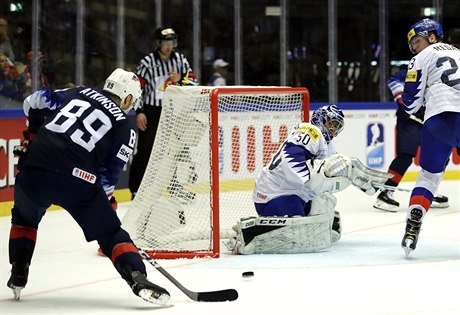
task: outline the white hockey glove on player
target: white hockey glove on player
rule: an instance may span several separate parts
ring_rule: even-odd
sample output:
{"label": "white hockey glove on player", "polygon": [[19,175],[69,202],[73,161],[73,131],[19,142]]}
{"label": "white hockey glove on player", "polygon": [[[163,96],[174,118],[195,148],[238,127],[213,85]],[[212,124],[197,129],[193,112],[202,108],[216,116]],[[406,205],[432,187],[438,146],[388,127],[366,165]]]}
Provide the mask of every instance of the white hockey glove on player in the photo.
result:
{"label": "white hockey glove on player", "polygon": [[304,185],[309,187],[312,190],[320,194],[326,192],[335,193],[343,190],[350,185],[349,179],[345,176],[339,174],[335,174],[331,176],[326,170],[328,159],[323,160],[318,159],[307,162],[307,166],[310,172],[310,179]]}
{"label": "white hockey glove on player", "polygon": [[340,176],[346,176],[354,186],[360,189],[369,195],[375,194],[379,188],[376,187],[372,184],[383,184],[394,175],[388,173],[375,170],[366,166],[358,159],[354,157],[350,157],[340,154],[336,154],[325,160],[324,171],[325,175],[329,177]]}

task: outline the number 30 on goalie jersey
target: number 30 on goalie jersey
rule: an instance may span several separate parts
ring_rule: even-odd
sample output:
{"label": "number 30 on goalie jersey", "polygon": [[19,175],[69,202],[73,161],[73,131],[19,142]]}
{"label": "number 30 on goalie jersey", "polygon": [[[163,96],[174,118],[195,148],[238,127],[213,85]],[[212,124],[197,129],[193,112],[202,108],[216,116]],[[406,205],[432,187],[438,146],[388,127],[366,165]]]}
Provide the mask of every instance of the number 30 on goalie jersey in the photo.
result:
{"label": "number 30 on goalie jersey", "polygon": [[324,159],[335,152],[332,142],[328,144],[319,128],[312,124],[302,122],[295,127],[273,157],[271,161],[261,172],[256,178],[255,188],[253,194],[253,201],[256,203],[266,203],[281,196],[296,195],[306,201],[313,199],[318,193],[314,191],[306,184],[310,181],[310,168],[306,165],[313,159]]}
{"label": "number 30 on goalie jersey", "polygon": [[294,175],[304,183],[309,180],[310,176],[309,170],[306,164],[308,160],[315,159],[323,159],[336,152],[335,151],[332,144],[327,144],[319,128],[309,123],[299,123],[291,132],[288,137],[274,156],[267,168],[271,171],[275,170],[284,159],[285,163],[283,169],[292,175]]}

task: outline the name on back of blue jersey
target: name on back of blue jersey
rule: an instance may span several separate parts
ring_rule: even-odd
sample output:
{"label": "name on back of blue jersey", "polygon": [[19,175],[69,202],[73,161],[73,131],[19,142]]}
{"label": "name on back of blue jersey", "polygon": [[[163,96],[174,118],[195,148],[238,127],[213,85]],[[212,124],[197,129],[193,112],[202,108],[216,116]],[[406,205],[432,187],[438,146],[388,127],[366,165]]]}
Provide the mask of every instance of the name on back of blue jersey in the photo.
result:
{"label": "name on back of blue jersey", "polygon": [[119,106],[112,101],[112,100],[100,93],[90,88],[86,88],[86,89],[80,91],[79,93],[84,95],[98,102],[104,107],[114,116],[115,120],[119,121],[122,120],[126,119],[126,117],[124,113]]}

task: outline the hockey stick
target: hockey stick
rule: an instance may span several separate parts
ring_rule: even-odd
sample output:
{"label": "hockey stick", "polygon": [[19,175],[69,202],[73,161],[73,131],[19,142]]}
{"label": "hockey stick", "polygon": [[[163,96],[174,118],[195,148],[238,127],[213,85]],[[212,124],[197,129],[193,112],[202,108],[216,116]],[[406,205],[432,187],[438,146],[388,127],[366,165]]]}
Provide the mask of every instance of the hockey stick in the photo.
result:
{"label": "hockey stick", "polygon": [[391,186],[383,184],[377,183],[372,183],[373,188],[382,189],[394,191],[410,192],[413,190],[408,189]]}
{"label": "hockey stick", "polygon": [[412,114],[409,115],[409,119],[410,119],[422,125],[424,125],[424,121],[421,119]]}
{"label": "hockey stick", "polygon": [[138,247],[138,250],[141,256],[160,272],[164,276],[169,280],[192,300],[200,302],[216,302],[233,301],[238,298],[238,292],[234,289],[219,290],[215,291],[201,292],[195,292],[190,290],[186,288],[154,260],[148,255],[145,251]]}

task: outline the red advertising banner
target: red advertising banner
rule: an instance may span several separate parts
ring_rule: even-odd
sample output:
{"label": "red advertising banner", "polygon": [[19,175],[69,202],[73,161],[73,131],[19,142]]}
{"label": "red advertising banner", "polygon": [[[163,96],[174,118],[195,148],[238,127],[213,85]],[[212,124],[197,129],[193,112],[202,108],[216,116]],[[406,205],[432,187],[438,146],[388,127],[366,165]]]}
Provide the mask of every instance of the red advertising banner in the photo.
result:
{"label": "red advertising banner", "polygon": [[25,123],[25,118],[9,118],[5,119],[0,119],[0,202],[13,200],[13,196],[15,177],[17,173],[17,166],[18,158],[13,155],[13,150],[14,146],[19,145],[22,139],[22,131],[26,128]]}
{"label": "red advertising banner", "polygon": [[[15,178],[18,172],[17,168],[18,158],[14,156],[13,151],[14,146],[19,145],[24,137],[22,133],[26,128],[25,117],[19,118],[23,115],[22,110],[17,110],[6,116],[0,117],[0,216],[9,215],[12,205],[13,207]],[[130,194],[122,195],[122,189],[127,191],[128,183],[128,169],[126,166],[120,175],[120,179],[117,185],[117,199],[120,201],[126,201],[130,200]],[[131,115],[129,119],[135,119],[135,115]]]}

